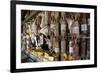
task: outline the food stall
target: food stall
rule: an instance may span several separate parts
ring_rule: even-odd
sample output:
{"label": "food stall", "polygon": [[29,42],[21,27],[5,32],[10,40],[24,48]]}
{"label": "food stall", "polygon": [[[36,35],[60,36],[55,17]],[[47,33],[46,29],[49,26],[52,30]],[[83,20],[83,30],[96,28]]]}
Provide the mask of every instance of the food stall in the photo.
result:
{"label": "food stall", "polygon": [[[38,11],[26,10],[22,10],[21,15],[22,13],[21,18],[22,23],[21,28],[21,47],[22,53],[27,56],[25,57],[24,59],[25,60],[25,58],[28,59],[32,62],[41,62],[58,61],[69,61],[74,60],[89,59],[90,56],[88,55],[90,54],[89,51],[90,45],[89,47],[90,37],[89,33],[90,29],[89,22],[90,15],[87,13],[64,12],[50,11]],[[23,63],[23,55],[22,56],[22,61]]]}

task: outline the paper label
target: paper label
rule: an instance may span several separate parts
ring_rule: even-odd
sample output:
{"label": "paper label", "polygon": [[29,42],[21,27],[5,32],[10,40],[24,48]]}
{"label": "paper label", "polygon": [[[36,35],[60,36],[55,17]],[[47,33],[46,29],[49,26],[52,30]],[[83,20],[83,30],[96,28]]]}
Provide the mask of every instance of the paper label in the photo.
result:
{"label": "paper label", "polygon": [[83,31],[87,31],[87,24],[82,24],[81,27],[82,32]]}
{"label": "paper label", "polygon": [[61,29],[62,31],[66,31],[66,24],[61,24]]}
{"label": "paper label", "polygon": [[54,49],[57,54],[59,52],[59,48],[56,48]]}
{"label": "paper label", "polygon": [[73,33],[79,33],[79,27],[73,27],[72,30]]}
{"label": "paper label", "polygon": [[73,47],[69,47],[69,53],[73,53]]}

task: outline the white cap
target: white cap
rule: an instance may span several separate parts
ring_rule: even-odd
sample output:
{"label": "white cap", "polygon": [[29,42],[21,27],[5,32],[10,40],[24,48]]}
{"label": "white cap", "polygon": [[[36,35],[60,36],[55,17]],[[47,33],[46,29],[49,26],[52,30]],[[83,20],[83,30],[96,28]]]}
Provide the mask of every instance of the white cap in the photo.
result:
{"label": "white cap", "polygon": [[46,37],[48,33],[48,27],[46,26],[44,27],[38,32],[44,34]]}

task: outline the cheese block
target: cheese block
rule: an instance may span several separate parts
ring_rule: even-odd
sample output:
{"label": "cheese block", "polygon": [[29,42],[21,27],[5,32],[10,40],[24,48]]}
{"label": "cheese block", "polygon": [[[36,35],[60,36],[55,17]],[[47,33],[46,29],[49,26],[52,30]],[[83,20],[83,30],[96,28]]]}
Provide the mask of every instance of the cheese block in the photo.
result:
{"label": "cheese block", "polygon": [[73,60],[73,56],[69,55],[68,59],[69,57],[69,60]]}
{"label": "cheese block", "polygon": [[46,52],[44,55],[45,58],[48,58],[49,56]]}

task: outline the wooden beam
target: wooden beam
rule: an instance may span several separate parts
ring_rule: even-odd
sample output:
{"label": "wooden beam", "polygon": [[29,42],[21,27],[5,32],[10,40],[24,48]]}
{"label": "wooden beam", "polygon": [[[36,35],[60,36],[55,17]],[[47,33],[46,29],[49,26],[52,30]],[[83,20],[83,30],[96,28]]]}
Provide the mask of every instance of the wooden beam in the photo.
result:
{"label": "wooden beam", "polygon": [[30,15],[21,23],[24,23],[30,20],[34,17],[35,18],[37,14],[41,12],[42,11],[33,11],[35,12],[31,12]]}

